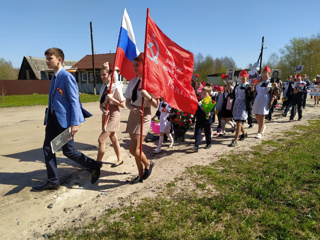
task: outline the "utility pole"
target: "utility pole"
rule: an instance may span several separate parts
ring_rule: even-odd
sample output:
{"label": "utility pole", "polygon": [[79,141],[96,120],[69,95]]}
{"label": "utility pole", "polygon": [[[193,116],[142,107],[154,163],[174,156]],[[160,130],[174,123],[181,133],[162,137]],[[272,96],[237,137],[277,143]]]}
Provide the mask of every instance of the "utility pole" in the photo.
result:
{"label": "utility pole", "polygon": [[92,58],[93,73],[94,87],[94,95],[96,95],[96,83],[95,72],[94,57],[94,50],[93,37],[92,26],[92,22],[90,22],[90,26],[91,38],[91,42]]}

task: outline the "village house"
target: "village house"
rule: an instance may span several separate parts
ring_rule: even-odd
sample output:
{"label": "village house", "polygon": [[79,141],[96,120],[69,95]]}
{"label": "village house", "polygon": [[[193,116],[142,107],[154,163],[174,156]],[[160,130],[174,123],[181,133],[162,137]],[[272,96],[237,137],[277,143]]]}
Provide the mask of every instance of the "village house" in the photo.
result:
{"label": "village house", "polygon": [[[107,62],[114,63],[115,53],[109,53],[105,54],[95,54],[94,57],[95,81],[96,85],[96,91],[94,91],[94,74],[92,60],[92,55],[87,55],[78,61],[64,60],[64,68],[69,72],[73,74],[78,84],[79,92],[84,93],[90,93],[88,94],[98,93],[100,88],[102,85],[102,81],[100,75],[100,70],[103,63]],[[18,76],[18,80],[51,80],[54,73],[52,69],[48,69],[45,58],[40,58],[28,56],[24,56]],[[125,79],[118,73],[119,80],[126,83],[126,79]]]}
{"label": "village house", "polygon": [[[53,70],[48,68],[46,63],[46,59],[44,58],[40,58],[29,56],[24,56],[23,59],[18,76],[18,80],[50,80],[53,75]],[[77,62],[77,61],[64,60],[64,66],[67,70]]]}

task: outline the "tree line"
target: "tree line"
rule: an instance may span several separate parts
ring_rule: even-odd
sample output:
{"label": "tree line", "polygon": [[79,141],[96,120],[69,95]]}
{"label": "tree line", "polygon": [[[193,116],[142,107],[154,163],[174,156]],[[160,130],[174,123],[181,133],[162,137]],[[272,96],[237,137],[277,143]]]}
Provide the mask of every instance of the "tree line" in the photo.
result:
{"label": "tree line", "polygon": [[276,53],[271,54],[266,64],[272,68],[281,70],[280,75],[281,80],[286,80],[289,75],[293,75],[295,70],[297,66],[302,65],[304,66],[302,72],[303,74],[307,74],[310,80],[314,79],[318,75],[320,75],[320,34],[316,35],[309,38],[295,38],[291,39],[289,44],[286,45],[281,49],[279,51],[280,56]]}
{"label": "tree line", "polygon": [[0,58],[0,80],[18,80],[19,68],[14,68],[12,65],[11,61],[8,61],[4,60],[6,59]]}
{"label": "tree line", "polygon": [[[276,69],[280,70],[280,80],[286,80],[289,75],[293,75],[297,66],[302,65],[304,66],[302,72],[308,75],[309,79],[314,79],[318,75],[320,75],[320,34],[308,38],[292,38],[289,43],[279,50],[279,53],[272,53],[266,63],[263,62],[262,66],[268,65],[272,69]],[[207,75],[214,74],[219,74],[226,73],[227,69],[242,70],[237,68],[234,60],[230,57],[213,58],[209,55],[205,57],[200,53],[195,56],[194,63],[194,72],[200,75],[199,76],[198,81],[207,81]],[[250,66],[248,63],[247,70]]]}

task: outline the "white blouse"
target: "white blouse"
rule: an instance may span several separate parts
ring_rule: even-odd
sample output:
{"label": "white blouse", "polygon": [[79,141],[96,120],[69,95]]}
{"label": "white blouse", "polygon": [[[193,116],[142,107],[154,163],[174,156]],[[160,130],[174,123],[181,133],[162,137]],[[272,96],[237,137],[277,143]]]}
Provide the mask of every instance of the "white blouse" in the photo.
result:
{"label": "white blouse", "polygon": [[[132,99],[132,94],[135,87],[139,79],[139,77],[136,77],[131,80],[130,81],[127,88],[125,93],[124,96],[127,99]],[[130,103],[135,106],[140,107],[142,106],[142,98],[141,93],[142,81],[140,81],[139,86],[137,92],[137,98],[134,102]],[[151,107],[151,103],[147,100],[150,100],[145,98],[144,101],[144,107],[148,107],[149,108]],[[154,95],[151,93],[149,93],[152,98],[156,99],[155,95]]]}
{"label": "white blouse", "polygon": [[[112,93],[114,98],[121,102],[125,101],[125,97],[123,95],[122,86],[123,85],[118,82],[114,82],[112,85],[111,93]],[[110,83],[106,85],[103,84],[100,89],[100,100],[102,96],[106,86],[110,87]],[[114,105],[115,105],[110,99],[109,104]]]}

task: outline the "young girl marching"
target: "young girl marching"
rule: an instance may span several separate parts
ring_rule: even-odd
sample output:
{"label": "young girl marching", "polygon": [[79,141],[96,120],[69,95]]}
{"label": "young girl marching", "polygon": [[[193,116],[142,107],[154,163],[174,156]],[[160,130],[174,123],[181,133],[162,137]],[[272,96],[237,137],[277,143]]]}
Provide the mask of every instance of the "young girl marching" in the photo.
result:
{"label": "young girl marching", "polygon": [[[105,152],[105,147],[107,138],[109,137],[117,157],[117,162],[112,164],[111,167],[116,167],[122,164],[123,162],[121,154],[120,147],[116,133],[120,128],[120,112],[119,107],[124,108],[125,106],[125,99],[122,92],[122,87],[118,81],[118,77],[116,73],[114,75],[114,81],[112,85],[111,93],[109,94],[111,79],[112,73],[113,75],[112,66],[107,62],[103,64],[100,72],[103,85],[100,90],[100,108],[102,112],[102,132],[99,137],[98,142],[99,142],[99,146],[97,158],[97,161],[101,162]],[[109,108],[106,112],[106,107],[109,100]],[[104,124],[105,116],[107,118],[106,127]]]}
{"label": "young girl marching", "polygon": [[[247,134],[244,129],[243,124],[248,118],[248,112],[250,107],[250,103],[252,99],[253,95],[252,90],[251,92],[251,87],[247,82],[248,77],[248,73],[244,70],[242,70],[240,74],[239,84],[235,86],[234,90],[230,96],[233,100],[233,104],[232,111],[233,117],[236,122],[236,128],[235,139],[227,146],[231,147],[235,147],[237,144],[237,140],[244,140],[247,136]],[[240,132],[241,130],[242,134],[239,139]]]}
{"label": "young girl marching", "polygon": [[[172,107],[167,104],[165,100],[161,97],[161,100],[159,104],[159,108],[156,115],[157,115],[160,121],[160,135],[157,149],[154,150],[154,154],[155,152],[156,154],[161,152],[161,149],[164,138],[164,134],[166,134],[168,137],[170,141],[169,149],[170,148],[172,148],[174,143],[173,137],[172,136],[170,132],[172,123],[170,120],[170,114]],[[155,116],[151,119],[154,120]]]}
{"label": "young girl marching", "polygon": [[269,108],[270,96],[269,92],[271,88],[271,85],[269,80],[271,72],[271,69],[267,66],[266,66],[263,71],[261,75],[261,81],[257,85],[252,87],[252,91],[256,90],[257,95],[256,96],[254,101],[252,113],[255,114],[257,122],[258,122],[258,133],[256,137],[260,139],[266,128],[265,123],[265,117],[269,112]]}
{"label": "young girl marching", "polygon": [[228,122],[232,127],[232,131],[231,129],[232,134],[235,130],[235,127],[232,121],[230,121],[232,117],[232,100],[230,97],[230,95],[233,90],[233,86],[230,85],[226,83],[223,88],[224,90],[224,91],[221,97],[220,96],[222,102],[221,113],[221,134],[218,136],[225,136],[225,127]]}
{"label": "young girl marching", "polygon": [[[144,58],[144,53],[142,52],[138,57],[134,58],[133,63],[133,67],[136,77],[132,79],[129,83],[125,93],[126,103],[127,107],[130,111],[126,131],[130,136],[129,150],[131,154],[135,157],[136,164],[138,169],[139,175],[131,181],[131,184],[139,183],[148,178],[151,174],[154,163],[148,160],[143,152],[142,152],[140,160],[140,143],[141,137],[144,139],[148,132],[150,126],[151,120],[151,106],[158,108],[158,101],[153,94],[149,93],[145,90],[141,89],[142,83],[143,66]],[[142,109],[142,99],[144,99],[144,109],[143,128],[143,132],[142,136],[140,136]]]}

